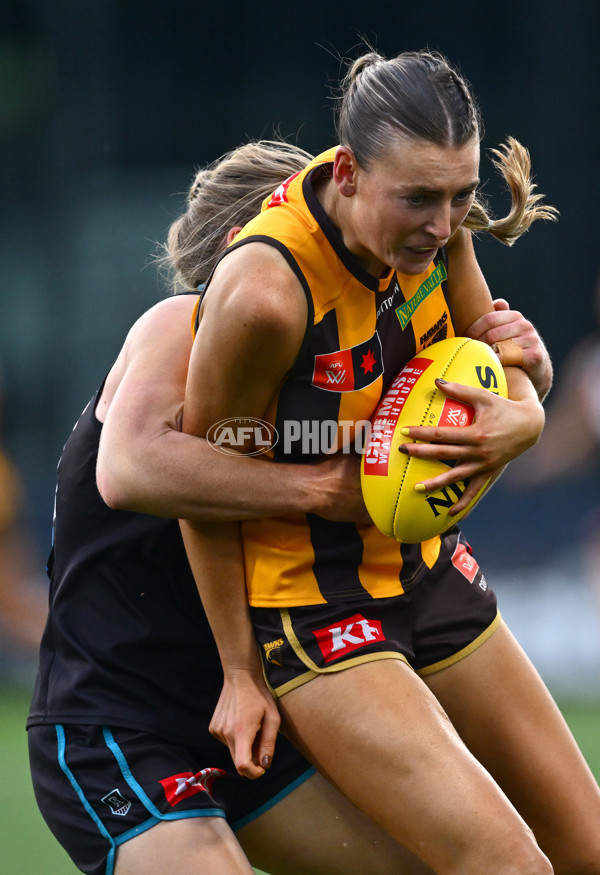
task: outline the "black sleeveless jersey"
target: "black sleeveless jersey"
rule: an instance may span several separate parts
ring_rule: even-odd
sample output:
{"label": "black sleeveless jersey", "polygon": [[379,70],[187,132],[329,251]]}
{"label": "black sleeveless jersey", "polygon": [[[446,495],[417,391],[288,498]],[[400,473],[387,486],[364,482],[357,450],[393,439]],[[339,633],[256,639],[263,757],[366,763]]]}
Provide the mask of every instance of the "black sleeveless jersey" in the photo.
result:
{"label": "black sleeveless jersey", "polygon": [[194,742],[206,728],[223,684],[219,658],[185,553],[177,520],[109,509],[96,488],[96,464],[102,425],[94,415],[99,390],[82,414],[64,448],[58,467],[52,549],[49,562],[50,590],[49,616],[41,643],[40,664],[27,725],[63,723],[105,724],[144,730],[180,743]]}

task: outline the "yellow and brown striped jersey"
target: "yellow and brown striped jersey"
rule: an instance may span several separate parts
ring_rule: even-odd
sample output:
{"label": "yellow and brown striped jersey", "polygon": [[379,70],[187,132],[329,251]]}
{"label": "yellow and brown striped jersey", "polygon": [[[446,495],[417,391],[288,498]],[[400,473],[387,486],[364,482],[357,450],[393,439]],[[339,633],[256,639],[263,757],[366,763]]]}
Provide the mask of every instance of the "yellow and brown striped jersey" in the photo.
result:
{"label": "yellow and brown striped jersey", "polygon": [[[265,416],[275,427],[278,439],[273,451],[275,461],[311,462],[333,447],[361,451],[364,428],[394,376],[421,348],[454,334],[446,293],[446,254],[440,251],[434,264],[417,277],[389,271],[382,279],[369,274],[343,244],[341,236],[324,211],[315,193],[315,181],[331,173],[334,148],[315,158],[305,170],[288,179],[263,205],[262,212],[244,228],[227,252],[253,241],[266,242],[279,250],[302,284],[308,304],[307,330],[298,358]],[[283,517],[245,522],[242,528],[250,605],[261,607],[281,607],[324,603],[334,599],[381,598],[400,594],[435,562],[441,545],[438,538],[416,545],[403,545],[380,534],[375,527],[328,521],[311,514],[303,517]]]}

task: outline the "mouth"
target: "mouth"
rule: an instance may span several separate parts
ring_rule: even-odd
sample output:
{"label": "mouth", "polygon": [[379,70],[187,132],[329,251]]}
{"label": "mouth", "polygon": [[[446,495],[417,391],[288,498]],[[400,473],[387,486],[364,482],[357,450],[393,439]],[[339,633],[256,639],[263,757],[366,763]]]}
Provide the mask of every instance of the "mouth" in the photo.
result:
{"label": "mouth", "polygon": [[420,258],[430,257],[436,253],[439,247],[438,246],[418,247],[413,247],[409,246],[407,248],[409,252]]}

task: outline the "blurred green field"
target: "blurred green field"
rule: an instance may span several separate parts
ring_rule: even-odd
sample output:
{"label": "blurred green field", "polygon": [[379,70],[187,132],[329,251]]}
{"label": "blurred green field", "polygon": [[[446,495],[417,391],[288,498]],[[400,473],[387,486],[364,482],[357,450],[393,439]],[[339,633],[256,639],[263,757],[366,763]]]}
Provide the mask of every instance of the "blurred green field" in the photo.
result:
{"label": "blurred green field", "polygon": [[[20,689],[0,686],[0,773],[3,778],[0,791],[0,834],[2,838],[2,875],[75,875],[78,871],[47,829],[36,806],[30,781],[24,725],[29,702],[29,693]],[[596,777],[600,780],[600,704],[561,703],[563,712]]]}

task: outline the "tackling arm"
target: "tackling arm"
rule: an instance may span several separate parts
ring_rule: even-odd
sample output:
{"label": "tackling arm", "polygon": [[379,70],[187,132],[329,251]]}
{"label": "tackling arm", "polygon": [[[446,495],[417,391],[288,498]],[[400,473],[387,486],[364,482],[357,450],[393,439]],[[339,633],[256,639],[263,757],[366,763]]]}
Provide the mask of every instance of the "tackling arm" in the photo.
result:
{"label": "tackling arm", "polygon": [[178,518],[197,518],[209,520],[237,520],[297,512],[314,512],[329,519],[362,521],[366,512],[360,495],[358,465],[355,459],[342,454],[314,465],[303,466],[290,464],[274,466],[265,460],[217,453],[204,439],[181,432],[181,420],[190,353],[192,346],[191,317],[196,297],[185,295],[166,299],[144,314],[133,327],[119,356],[108,377],[97,407],[97,416],[104,422],[98,457],[97,484],[103,498],[111,508]]}

